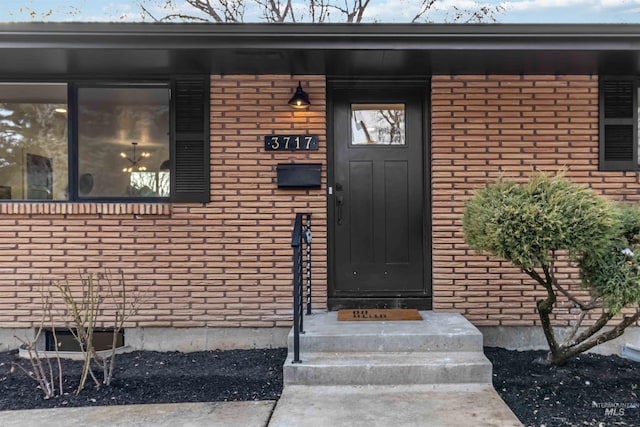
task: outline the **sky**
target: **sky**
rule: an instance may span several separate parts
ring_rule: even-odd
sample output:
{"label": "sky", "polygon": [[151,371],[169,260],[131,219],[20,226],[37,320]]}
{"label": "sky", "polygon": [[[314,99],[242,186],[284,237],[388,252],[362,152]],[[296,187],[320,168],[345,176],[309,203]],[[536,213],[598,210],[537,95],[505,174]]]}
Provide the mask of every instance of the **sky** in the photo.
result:
{"label": "sky", "polygon": [[[640,23],[640,0],[436,0],[429,17],[430,22],[444,22],[451,21],[455,8],[459,10],[477,10],[478,6],[501,7],[501,12],[494,14],[496,22],[507,23]],[[148,17],[143,20],[137,0],[100,1],[96,0],[69,0],[65,1],[43,0],[0,0],[0,21],[151,21]],[[370,22],[409,22],[417,11],[419,0],[371,0],[363,21]],[[150,11],[160,17],[167,14],[158,5],[164,4],[163,0],[144,0]],[[176,0],[181,10],[187,13],[195,13],[193,8],[184,4],[184,0]],[[247,11],[247,21],[259,21],[258,14]]]}

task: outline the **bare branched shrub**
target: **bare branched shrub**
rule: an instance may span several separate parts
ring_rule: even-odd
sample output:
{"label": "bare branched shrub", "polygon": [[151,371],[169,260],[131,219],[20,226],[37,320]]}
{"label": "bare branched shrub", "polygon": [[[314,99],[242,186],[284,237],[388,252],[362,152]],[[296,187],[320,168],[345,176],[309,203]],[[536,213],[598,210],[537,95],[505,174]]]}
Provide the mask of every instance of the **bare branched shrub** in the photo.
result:
{"label": "bare branched shrub", "polygon": [[[124,275],[120,273],[116,279],[108,270],[106,273],[96,275],[90,274],[82,278],[82,290],[80,294],[74,293],[68,282],[57,282],[53,283],[64,303],[64,311],[63,318],[65,322],[65,326],[69,329],[84,355],[82,373],[76,395],[80,393],[84,387],[89,376],[98,388],[101,384],[110,385],[113,377],[117,351],[116,344],[118,336],[124,328],[125,323],[129,318],[137,313],[144,295],[136,291],[128,299]],[[94,343],[94,333],[99,321],[109,325],[113,329],[112,342],[108,356],[104,357],[95,350]],[[91,368],[92,361],[102,370],[102,380],[100,382]]]}
{"label": "bare branched shrub", "polygon": [[103,383],[108,386],[111,384],[115,365],[117,338],[124,328],[125,323],[133,316],[138,313],[141,305],[146,299],[146,292],[129,292],[126,288],[124,276],[121,272],[116,280],[107,271],[107,274],[97,276],[106,282],[107,298],[112,302],[115,309],[113,315],[113,319],[110,323],[113,327],[111,350],[108,357],[104,358],[98,356],[97,361],[101,364],[103,371]]}
{"label": "bare branched shrub", "polygon": [[[14,363],[12,370],[17,366],[37,382],[44,395],[44,399],[48,399],[63,394],[62,385],[63,371],[59,351],[59,346],[57,336],[53,327],[52,300],[50,290],[41,289],[41,297],[42,311],[40,324],[34,337],[30,339],[14,336],[28,352],[30,365],[32,370],[28,371],[20,365]],[[38,345],[41,339],[42,334],[46,326],[50,326],[53,332],[52,333],[55,349],[55,362],[52,363],[51,358],[42,356],[38,349]],[[56,369],[53,368],[55,363]]]}
{"label": "bare branched shrub", "polygon": [[[70,332],[82,353],[83,366],[78,386],[74,393],[78,395],[84,388],[89,377],[97,388],[103,385],[111,385],[115,370],[118,337],[123,330],[127,321],[137,313],[147,293],[127,289],[124,276],[121,272],[115,275],[106,270],[106,273],[81,275],[81,286],[79,292],[67,281],[53,281],[41,290],[42,315],[36,335],[32,340],[17,338],[28,352],[32,371],[19,367],[37,381],[44,394],[46,399],[56,396],[56,381],[58,385],[58,395],[62,393],[62,379],[63,375],[56,326],[62,325]],[[57,374],[49,357],[44,357],[37,347],[43,333],[47,329],[51,330],[54,343],[57,363]],[[95,350],[94,335],[99,325],[112,330],[112,341],[107,353]],[[102,374],[99,380],[91,365],[98,367]]]}

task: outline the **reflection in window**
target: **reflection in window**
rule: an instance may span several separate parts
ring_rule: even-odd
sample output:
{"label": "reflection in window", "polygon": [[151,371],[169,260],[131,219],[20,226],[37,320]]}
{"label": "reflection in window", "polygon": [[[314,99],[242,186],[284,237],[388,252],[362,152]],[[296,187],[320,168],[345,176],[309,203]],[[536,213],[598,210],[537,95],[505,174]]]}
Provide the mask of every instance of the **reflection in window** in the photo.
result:
{"label": "reflection in window", "polygon": [[156,196],[163,197],[169,197],[170,193],[170,173],[167,171],[161,171],[157,172],[130,172],[130,186],[132,195],[142,197]]}
{"label": "reflection in window", "polygon": [[68,183],[67,88],[66,84],[37,84],[7,83],[0,85],[0,199],[27,200],[68,200]]}
{"label": "reflection in window", "polygon": [[92,186],[89,192],[79,191],[81,197],[170,197],[170,176],[166,166],[170,155],[169,140],[169,90],[167,86],[151,85],[147,86],[113,87],[81,87],[78,91],[78,143],[79,177],[91,175]]}
{"label": "reflection in window", "polygon": [[352,144],[357,145],[366,144],[389,145],[405,145],[405,108],[404,104],[351,104],[352,118]]}

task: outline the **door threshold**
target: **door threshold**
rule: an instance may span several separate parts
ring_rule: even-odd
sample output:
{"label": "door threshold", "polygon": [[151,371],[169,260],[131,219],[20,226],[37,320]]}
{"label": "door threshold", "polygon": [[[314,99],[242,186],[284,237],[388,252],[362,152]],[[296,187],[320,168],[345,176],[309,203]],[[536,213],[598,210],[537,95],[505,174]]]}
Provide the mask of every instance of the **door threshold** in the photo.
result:
{"label": "door threshold", "polygon": [[328,298],[327,302],[329,311],[336,311],[342,309],[377,309],[400,308],[414,308],[420,310],[432,310],[432,297],[416,297],[412,298],[404,297],[383,297],[369,298],[345,297],[343,298]]}

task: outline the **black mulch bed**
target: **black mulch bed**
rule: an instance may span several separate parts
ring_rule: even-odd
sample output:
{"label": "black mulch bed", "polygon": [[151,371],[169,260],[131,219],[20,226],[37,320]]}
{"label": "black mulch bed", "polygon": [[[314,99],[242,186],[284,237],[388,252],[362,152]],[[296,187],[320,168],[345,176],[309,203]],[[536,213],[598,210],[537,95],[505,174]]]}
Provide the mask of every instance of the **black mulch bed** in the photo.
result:
{"label": "black mulch bed", "polygon": [[[28,362],[17,358],[17,352],[0,352],[0,410],[149,403],[255,400],[277,400],[282,392],[282,368],[286,355],[286,349],[268,350],[245,350],[180,353],[136,352],[118,355],[116,373],[112,386],[95,389],[89,381],[87,387],[77,398],[73,393],[80,370],[80,362],[64,360],[65,384],[65,396],[44,400],[35,382],[19,369],[10,369],[15,362],[30,370]],[[640,409],[625,407],[640,401],[640,364],[614,356],[582,355],[561,368],[549,368],[538,361],[546,355],[541,351],[516,352],[497,348],[484,348],[494,367],[494,386],[513,411],[526,426],[640,426]]]}
{"label": "black mulch bed", "polygon": [[29,362],[18,358],[17,351],[0,352],[0,410],[133,404],[212,401],[277,400],[282,392],[282,368],[286,355],[286,349],[242,350],[186,353],[170,352],[135,352],[118,355],[116,359],[116,371],[111,386],[95,389],[91,380],[87,381],[87,387],[77,396],[72,395],[80,378],[81,361],[63,361],[64,385],[65,395],[45,400],[35,381],[31,379],[21,370],[16,368],[11,372],[12,364],[17,363],[30,370]]}
{"label": "black mulch bed", "polygon": [[493,383],[495,388],[519,419],[527,426],[640,426],[640,407],[629,408],[627,404],[640,406],[640,363],[634,362],[615,356],[604,356],[592,354],[583,354],[561,367],[548,367],[540,362],[547,353],[543,351],[510,351],[498,348],[485,348],[485,353],[493,364]]}

